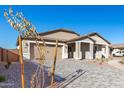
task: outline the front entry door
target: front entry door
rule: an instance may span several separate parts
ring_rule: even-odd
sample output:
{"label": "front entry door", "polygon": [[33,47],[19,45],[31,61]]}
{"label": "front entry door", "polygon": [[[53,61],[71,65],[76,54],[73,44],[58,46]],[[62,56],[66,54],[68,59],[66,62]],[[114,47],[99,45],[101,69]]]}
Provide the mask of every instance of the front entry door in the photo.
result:
{"label": "front entry door", "polygon": [[73,58],[73,51],[71,46],[68,46],[68,58]]}
{"label": "front entry door", "polygon": [[82,55],[82,59],[88,59],[90,54],[88,53],[90,52],[89,47],[89,43],[81,43],[81,49]]}

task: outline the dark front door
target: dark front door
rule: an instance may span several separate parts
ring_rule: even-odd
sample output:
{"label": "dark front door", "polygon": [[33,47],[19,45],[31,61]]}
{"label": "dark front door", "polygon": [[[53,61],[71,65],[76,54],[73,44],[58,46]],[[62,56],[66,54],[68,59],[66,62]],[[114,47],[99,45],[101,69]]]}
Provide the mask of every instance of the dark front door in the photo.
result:
{"label": "dark front door", "polygon": [[68,58],[73,58],[73,51],[72,46],[68,46]]}
{"label": "dark front door", "polygon": [[88,58],[86,54],[86,52],[87,52],[91,51],[89,49],[89,43],[81,43],[81,49],[82,55],[82,59],[84,59]]}
{"label": "dark front door", "polygon": [[97,47],[98,46],[94,45],[93,50],[93,59],[97,58],[96,57]]}

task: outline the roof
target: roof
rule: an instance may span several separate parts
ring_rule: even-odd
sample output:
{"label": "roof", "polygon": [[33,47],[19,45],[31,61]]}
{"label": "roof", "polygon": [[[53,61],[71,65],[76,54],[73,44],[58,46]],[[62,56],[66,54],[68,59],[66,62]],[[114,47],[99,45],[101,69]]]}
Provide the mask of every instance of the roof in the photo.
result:
{"label": "roof", "polygon": [[122,49],[123,48],[124,50],[124,44],[111,44],[110,47],[113,48],[117,48]]}
{"label": "roof", "polygon": [[76,41],[79,40],[87,38],[91,39],[94,43],[96,41],[91,38],[89,37],[92,36],[97,35],[98,36],[108,43],[110,44],[110,42],[104,38],[99,34],[95,32],[88,34],[77,37],[67,41],[68,42]]}
{"label": "roof", "polygon": [[[96,35],[98,36],[108,43],[111,44],[111,43],[104,38],[102,36],[95,32],[88,34],[80,36],[78,33],[65,29],[57,29],[55,30],[54,30],[46,32],[39,33],[40,36],[41,34],[41,36],[44,41],[56,42],[55,41],[57,40],[55,38],[43,37],[42,36],[52,33],[58,32],[61,31],[71,33],[78,35],[78,37],[68,40],[61,40],[63,39],[59,40],[58,41],[62,43],[66,43],[75,41],[80,40],[87,38],[88,38],[94,42],[95,44],[95,40],[90,37]],[[36,40],[33,38],[22,38],[25,40]],[[18,44],[18,37],[17,39],[17,46]],[[40,41],[42,39],[37,39]]]}
{"label": "roof", "polygon": [[[73,31],[66,29],[61,28],[59,29],[53,30],[45,32],[37,33],[41,36],[48,35],[49,34],[59,32],[64,32],[76,34],[77,36],[81,36],[79,34]],[[49,41],[54,42],[56,41],[56,39],[47,37],[42,37],[45,41]],[[26,38],[28,39],[24,38],[21,38],[24,40],[36,40],[32,38]],[[57,40],[60,42],[65,42],[67,40]],[[16,45],[18,45],[18,37],[17,40]]]}
{"label": "roof", "polygon": [[78,36],[79,36],[81,35],[71,30],[61,28],[59,29],[53,30],[45,32],[42,32],[38,34],[42,36],[46,35],[57,32],[65,32],[75,34]]}

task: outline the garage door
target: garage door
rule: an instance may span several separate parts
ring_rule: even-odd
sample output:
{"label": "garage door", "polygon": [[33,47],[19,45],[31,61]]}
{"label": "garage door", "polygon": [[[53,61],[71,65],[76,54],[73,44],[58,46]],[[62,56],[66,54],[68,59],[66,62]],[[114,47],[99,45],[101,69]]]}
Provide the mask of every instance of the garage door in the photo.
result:
{"label": "garage door", "polygon": [[[46,60],[53,60],[54,58],[54,54],[55,46],[53,45],[47,45],[46,50],[47,51],[45,57]],[[39,59],[40,57],[38,50],[36,46],[37,45],[33,45],[32,47],[31,45],[31,59]],[[62,58],[62,46],[58,46],[57,53],[57,60],[61,60]]]}

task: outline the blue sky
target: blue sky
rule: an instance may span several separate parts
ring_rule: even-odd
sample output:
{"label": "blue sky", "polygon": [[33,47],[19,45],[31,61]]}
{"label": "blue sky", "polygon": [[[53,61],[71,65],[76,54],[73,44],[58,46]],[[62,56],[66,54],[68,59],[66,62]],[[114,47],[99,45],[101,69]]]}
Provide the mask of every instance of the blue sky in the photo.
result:
{"label": "blue sky", "polygon": [[[88,6],[84,5],[86,6],[10,6],[12,7],[14,11],[18,11],[23,12],[23,13],[27,19],[33,23],[36,27],[38,32],[42,32],[50,30],[58,29],[59,28],[63,28],[72,30],[82,35],[85,34],[93,32],[97,32],[100,34],[112,43],[124,43],[124,6]],[[5,19],[3,15],[4,9],[8,9],[10,7],[8,6],[0,6],[0,46],[6,48],[16,48],[16,41],[18,34],[18,32],[13,29],[8,23],[6,19]]]}

